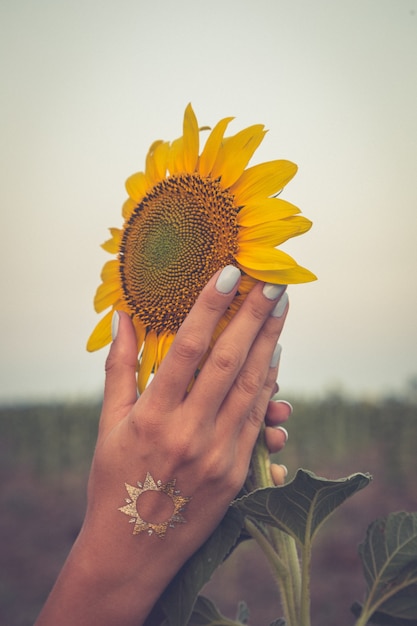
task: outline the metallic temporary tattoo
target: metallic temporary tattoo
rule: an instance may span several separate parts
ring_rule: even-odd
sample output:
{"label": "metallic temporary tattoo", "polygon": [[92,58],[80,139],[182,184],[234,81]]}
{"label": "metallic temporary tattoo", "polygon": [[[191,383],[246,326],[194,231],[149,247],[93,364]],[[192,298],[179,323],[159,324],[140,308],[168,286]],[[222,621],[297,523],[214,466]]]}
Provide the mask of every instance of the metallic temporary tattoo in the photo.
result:
{"label": "metallic temporary tattoo", "polygon": [[[168,527],[174,528],[176,524],[187,522],[181,514],[181,513],[192,497],[186,497],[181,495],[179,490],[175,490],[176,478],[164,484],[159,480],[156,482],[148,471],[144,483],[138,482],[136,487],[125,483],[126,489],[130,497],[125,499],[127,504],[117,510],[131,517],[130,523],[134,524],[133,534],[135,535],[145,531],[151,536],[154,532],[158,537],[163,538],[167,531]],[[137,507],[137,501],[140,496],[147,491],[156,491],[164,494],[171,499],[173,506],[173,512],[170,518],[163,522],[152,522],[144,520],[139,513]]]}

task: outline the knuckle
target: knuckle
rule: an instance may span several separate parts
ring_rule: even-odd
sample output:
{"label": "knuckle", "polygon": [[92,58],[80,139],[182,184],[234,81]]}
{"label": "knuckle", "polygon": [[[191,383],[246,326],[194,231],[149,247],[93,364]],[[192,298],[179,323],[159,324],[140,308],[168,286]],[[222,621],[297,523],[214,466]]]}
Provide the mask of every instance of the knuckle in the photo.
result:
{"label": "knuckle", "polygon": [[207,348],[204,338],[195,333],[187,332],[189,333],[183,333],[181,337],[177,335],[177,338],[174,342],[172,348],[177,356],[182,360],[187,361],[192,361],[197,360],[203,356]]}
{"label": "knuckle", "polygon": [[261,322],[265,320],[266,314],[265,310],[261,308],[254,303],[251,303],[251,305],[249,311],[250,315],[257,321],[261,321]]}
{"label": "knuckle", "polygon": [[226,454],[220,450],[213,450],[206,460],[204,474],[206,482],[208,482],[214,485],[218,483],[222,485],[222,488],[226,488],[228,484],[233,483],[232,477],[233,473],[233,469],[231,465],[230,460]]}
{"label": "knuckle", "polygon": [[247,395],[252,396],[256,396],[259,392],[263,386],[263,382],[261,378],[260,372],[252,369],[243,369],[240,373],[236,380],[236,385],[239,391]]}
{"label": "knuckle", "polygon": [[113,371],[116,365],[117,361],[112,350],[111,349],[105,361],[105,374],[107,375]]}
{"label": "knuckle", "polygon": [[223,372],[232,373],[236,371],[241,367],[242,361],[242,357],[238,349],[233,345],[222,345],[224,346],[219,346],[214,349],[211,356],[214,366]]}
{"label": "knuckle", "polygon": [[274,368],[269,368],[264,385],[266,389],[266,390],[270,390],[274,389],[277,385],[276,376],[276,372]]}
{"label": "knuckle", "polygon": [[248,420],[258,429],[261,427],[264,421],[265,415],[264,411],[262,411],[260,407],[255,405],[250,411],[248,416]]}

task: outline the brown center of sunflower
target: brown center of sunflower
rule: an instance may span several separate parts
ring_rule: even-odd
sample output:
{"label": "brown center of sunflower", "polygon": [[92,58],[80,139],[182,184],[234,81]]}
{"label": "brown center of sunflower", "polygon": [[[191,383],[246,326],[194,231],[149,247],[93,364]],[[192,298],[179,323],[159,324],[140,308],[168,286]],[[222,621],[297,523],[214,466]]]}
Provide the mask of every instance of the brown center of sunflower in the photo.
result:
{"label": "brown center of sunflower", "polygon": [[237,251],[237,217],[238,209],[234,204],[232,195],[222,188],[217,180],[201,177],[197,174],[181,174],[166,179],[155,185],[135,209],[124,229],[120,251],[120,273],[124,297],[133,315],[137,316],[148,330],[176,332],[191,308],[201,290],[216,270],[228,264],[236,264],[234,256]]}

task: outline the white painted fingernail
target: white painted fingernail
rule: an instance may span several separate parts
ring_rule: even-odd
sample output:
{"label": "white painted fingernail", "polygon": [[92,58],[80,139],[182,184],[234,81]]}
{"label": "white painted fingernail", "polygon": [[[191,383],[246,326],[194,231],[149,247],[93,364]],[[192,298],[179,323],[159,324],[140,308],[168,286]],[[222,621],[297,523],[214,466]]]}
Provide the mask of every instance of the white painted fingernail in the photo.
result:
{"label": "white painted fingernail", "polygon": [[282,317],[287,307],[289,301],[288,294],[285,292],[280,299],[276,305],[271,313],[272,316],[278,318]]}
{"label": "white painted fingernail", "polygon": [[293,411],[293,407],[291,403],[285,400],[278,399],[277,402],[278,403],[284,404],[288,406],[290,410],[290,415],[292,415]]}
{"label": "white painted fingernail", "polygon": [[217,279],[216,283],[216,287],[217,291],[223,294],[229,294],[236,285],[241,275],[240,270],[236,267],[232,265],[227,265],[229,266],[224,267]]}
{"label": "white painted fingernail", "polygon": [[270,300],[274,300],[281,296],[285,291],[287,289],[287,285],[274,284],[266,283],[263,288],[263,294],[266,298]]}
{"label": "white painted fingernail", "polygon": [[283,469],[285,477],[288,475],[288,470],[286,466],[282,464],[281,463],[281,468]]}
{"label": "white painted fingernail", "polygon": [[111,328],[112,340],[114,341],[116,338],[118,333],[119,323],[120,317],[118,311],[114,311],[112,318]]}
{"label": "white painted fingernail", "polygon": [[271,368],[277,367],[280,360],[280,358],[282,350],[282,346],[278,343],[277,343],[271,358],[270,365]]}
{"label": "white painted fingernail", "polygon": [[289,437],[288,431],[283,427],[282,426],[278,426],[277,425],[276,430],[281,430],[284,434],[285,438],[285,442],[287,442]]}

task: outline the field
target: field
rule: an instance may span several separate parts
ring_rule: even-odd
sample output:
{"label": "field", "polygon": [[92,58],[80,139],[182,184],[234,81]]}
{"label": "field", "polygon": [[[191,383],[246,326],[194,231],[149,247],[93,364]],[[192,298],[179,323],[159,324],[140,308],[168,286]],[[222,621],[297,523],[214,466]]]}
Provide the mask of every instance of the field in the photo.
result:
{"label": "field", "polygon": [[[417,511],[417,404],[414,397],[394,397],[376,401],[354,400],[335,394],[321,399],[292,399],[295,410],[288,424],[290,439],[284,452],[278,456],[278,461],[287,464],[290,479],[298,467],[305,467],[326,478],[339,478],[359,471],[370,472],[374,478],[370,486],[346,502],[322,528],[315,546],[313,562],[313,626],[351,626],[354,622],[349,606],[364,595],[364,583],[356,548],[364,536],[369,523],[379,516],[398,510]],[[80,528],[85,506],[85,485],[94,444],[99,410],[99,404],[62,404],[0,408],[0,623],[6,626],[31,626]],[[280,616],[279,602],[263,556],[250,541],[239,547],[231,558],[215,575],[204,591],[228,617],[234,617],[238,603],[243,599],[249,606],[251,626],[268,626],[272,620]]]}

